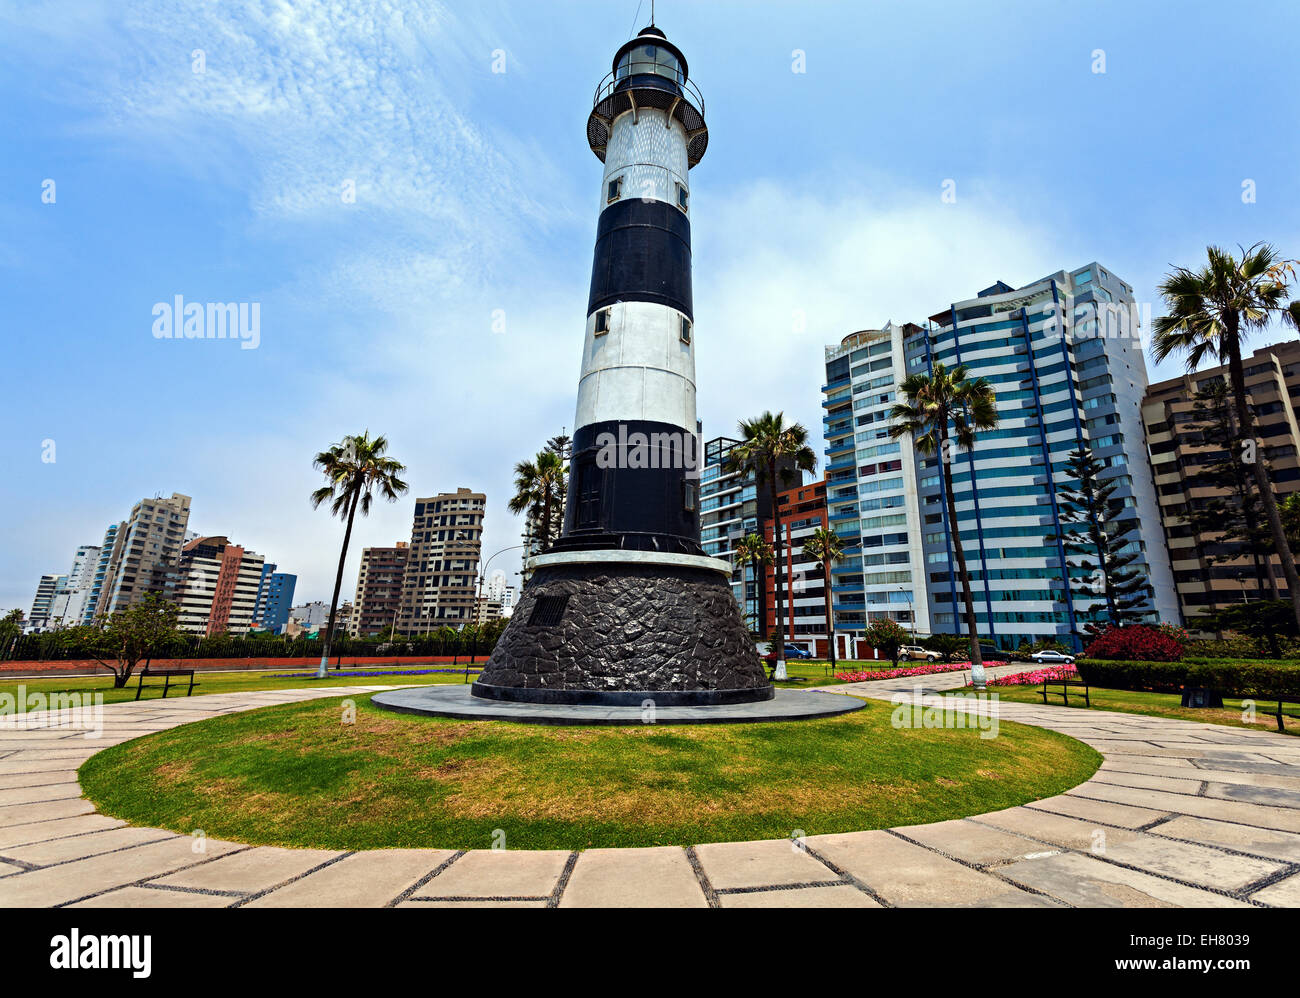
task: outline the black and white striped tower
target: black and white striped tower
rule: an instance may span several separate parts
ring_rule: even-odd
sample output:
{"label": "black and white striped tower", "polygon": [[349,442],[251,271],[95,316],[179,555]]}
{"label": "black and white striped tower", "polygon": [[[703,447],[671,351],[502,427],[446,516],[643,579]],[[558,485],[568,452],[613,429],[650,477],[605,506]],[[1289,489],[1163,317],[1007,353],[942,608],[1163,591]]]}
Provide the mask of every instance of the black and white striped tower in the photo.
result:
{"label": "black and white striped tower", "polygon": [[730,563],[704,556],[699,540],[698,477],[702,461],[696,424],[695,341],[691,267],[690,170],[702,160],[708,141],[703,99],[691,81],[684,55],[653,23],[616,51],[611,72],[598,86],[587,126],[588,143],[604,165],[563,534],[551,552],[532,559],[532,577],[474,692],[476,696],[539,702],[636,704],[650,697],[657,705],[734,703],[772,698],[773,693],[730,589]]}

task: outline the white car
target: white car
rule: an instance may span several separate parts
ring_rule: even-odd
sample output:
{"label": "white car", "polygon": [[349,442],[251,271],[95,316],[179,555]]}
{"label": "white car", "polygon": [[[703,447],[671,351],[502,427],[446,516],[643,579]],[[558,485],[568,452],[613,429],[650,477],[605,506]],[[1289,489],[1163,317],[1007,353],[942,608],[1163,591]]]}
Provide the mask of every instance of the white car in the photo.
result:
{"label": "white car", "polygon": [[900,657],[915,661],[938,662],[941,657],[938,653],[924,648],[918,645],[906,645],[899,648]]}
{"label": "white car", "polygon": [[1063,653],[1053,650],[1042,650],[1031,654],[1031,659],[1038,664],[1073,664],[1075,660],[1074,656],[1069,654]]}

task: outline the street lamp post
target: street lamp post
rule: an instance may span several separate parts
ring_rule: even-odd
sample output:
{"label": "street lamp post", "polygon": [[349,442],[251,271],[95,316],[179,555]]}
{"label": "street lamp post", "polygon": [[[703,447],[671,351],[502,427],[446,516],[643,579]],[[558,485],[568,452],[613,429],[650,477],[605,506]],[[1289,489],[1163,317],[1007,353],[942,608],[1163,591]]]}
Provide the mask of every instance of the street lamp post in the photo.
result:
{"label": "street lamp post", "polygon": [[911,643],[915,644],[915,634],[913,604],[912,595],[905,587],[900,585],[897,589],[905,594],[909,608],[908,612],[909,622],[909,635],[911,639]]}

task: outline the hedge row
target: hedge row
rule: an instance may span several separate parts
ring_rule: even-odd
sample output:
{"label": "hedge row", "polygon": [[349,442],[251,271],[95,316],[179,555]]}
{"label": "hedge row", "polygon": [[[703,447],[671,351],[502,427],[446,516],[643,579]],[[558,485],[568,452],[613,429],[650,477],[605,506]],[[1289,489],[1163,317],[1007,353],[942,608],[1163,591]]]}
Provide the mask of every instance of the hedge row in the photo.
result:
{"label": "hedge row", "polygon": [[[374,638],[354,638],[339,633],[331,644],[331,655],[364,657],[387,656],[446,656],[490,653],[503,626],[494,622],[479,632],[471,628],[464,631],[438,631],[423,635],[382,641]],[[324,644],[321,639],[270,637],[252,637],[177,635],[158,642],[154,650],[155,658],[212,658],[315,657],[320,655]],[[91,649],[67,637],[68,632],[53,632],[21,636],[9,646],[0,650],[0,660],[36,661],[80,660],[94,656]]]}
{"label": "hedge row", "polygon": [[1207,688],[1226,696],[1265,699],[1281,697],[1300,697],[1300,669],[1294,665],[1219,660],[1170,662],[1081,660],[1075,664],[1081,677],[1092,686],[1135,691],[1178,692],[1184,688]]}

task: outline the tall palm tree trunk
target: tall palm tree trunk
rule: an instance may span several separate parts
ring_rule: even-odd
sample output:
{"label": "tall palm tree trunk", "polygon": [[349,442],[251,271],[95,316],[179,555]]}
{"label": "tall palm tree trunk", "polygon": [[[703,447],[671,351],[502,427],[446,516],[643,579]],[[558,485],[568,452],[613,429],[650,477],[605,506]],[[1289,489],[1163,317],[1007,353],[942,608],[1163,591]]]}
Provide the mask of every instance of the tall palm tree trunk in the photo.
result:
{"label": "tall palm tree trunk", "polygon": [[[1263,504],[1276,551],[1280,559],[1295,617],[1300,627],[1300,581],[1292,553],[1289,548],[1277,503],[1265,469],[1261,445],[1251,466],[1256,486]],[[1235,313],[1229,321],[1229,368],[1238,416],[1244,434],[1254,440],[1253,415],[1248,402]],[[1265,558],[1267,562],[1271,570],[1271,559]]]}
{"label": "tall palm tree trunk", "polygon": [[945,458],[947,438],[946,421],[940,436],[940,446],[938,452],[943,471],[946,504],[952,535],[959,576],[962,584],[966,621],[971,647],[971,662],[972,684],[976,690],[986,689],[986,679],[979,642],[978,629],[969,574],[966,561],[956,514],[954,492],[950,461]]}
{"label": "tall palm tree trunk", "polygon": [[347,553],[355,515],[360,496],[359,490],[352,495],[342,549],[340,554],[327,629],[324,641],[321,661],[318,669],[317,678],[325,678],[327,670],[335,624],[339,597]]}
{"label": "tall palm tree trunk", "polygon": [[774,584],[776,636],[774,679],[785,680],[787,675],[784,649],[785,641],[785,632],[783,612],[782,549],[781,526],[777,496],[776,479],[777,473],[776,460],[769,460],[768,475],[769,490],[774,530],[773,544],[774,554]]}

